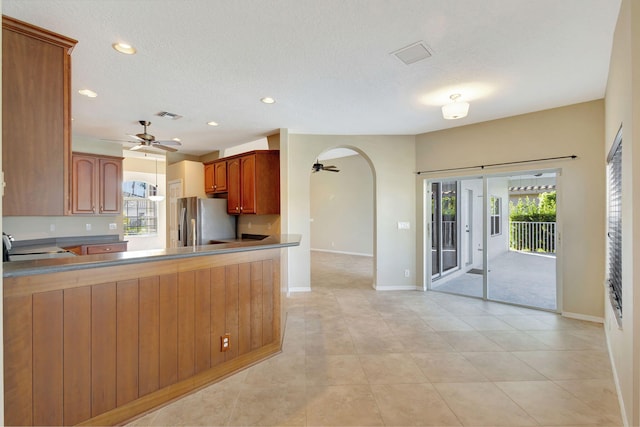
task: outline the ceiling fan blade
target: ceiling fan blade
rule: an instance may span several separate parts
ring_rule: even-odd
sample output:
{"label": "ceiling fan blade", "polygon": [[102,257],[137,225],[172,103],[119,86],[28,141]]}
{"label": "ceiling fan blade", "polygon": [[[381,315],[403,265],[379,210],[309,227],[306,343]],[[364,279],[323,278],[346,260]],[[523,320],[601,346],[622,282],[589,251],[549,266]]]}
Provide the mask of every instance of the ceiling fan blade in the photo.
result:
{"label": "ceiling fan blade", "polygon": [[137,145],[129,149],[131,151],[136,151],[141,149],[145,147],[145,145],[144,144],[140,144],[138,145]]}
{"label": "ceiling fan blade", "polygon": [[174,152],[178,151],[178,150],[172,147],[167,146],[156,143],[154,143],[153,142],[152,147],[157,148],[170,152]]}
{"label": "ceiling fan blade", "polygon": [[132,134],[125,134],[128,136],[137,140],[138,141],[143,142],[147,142],[144,139],[139,137],[139,136]]}
{"label": "ceiling fan blade", "polygon": [[163,140],[161,141],[153,141],[153,144],[158,144],[172,146],[180,146],[182,145],[180,142],[172,140]]}
{"label": "ceiling fan blade", "polygon": [[326,166],[322,167],[326,170],[329,169],[336,169],[336,166],[334,165],[328,165],[330,166]]}
{"label": "ceiling fan blade", "polygon": [[326,171],[333,172],[340,172],[340,170],[336,169],[325,169],[327,168],[323,169]]}

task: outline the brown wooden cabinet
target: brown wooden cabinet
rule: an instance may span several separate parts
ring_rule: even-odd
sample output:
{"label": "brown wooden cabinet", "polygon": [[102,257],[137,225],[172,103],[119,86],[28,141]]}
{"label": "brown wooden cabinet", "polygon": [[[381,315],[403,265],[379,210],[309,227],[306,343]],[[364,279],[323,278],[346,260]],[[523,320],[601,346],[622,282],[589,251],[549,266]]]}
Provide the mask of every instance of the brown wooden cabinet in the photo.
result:
{"label": "brown wooden cabinet", "polygon": [[263,151],[255,151],[241,155],[227,158],[227,174],[228,214],[280,214],[280,187],[279,164],[279,150],[265,150]]}
{"label": "brown wooden cabinet", "polygon": [[204,164],[205,182],[205,192],[208,194],[226,192],[227,190],[227,160],[215,160],[217,161],[209,162]]}
{"label": "brown wooden cabinet", "polygon": [[72,160],[71,213],[75,214],[108,215],[116,215],[121,213],[122,189],[122,158],[80,153],[73,153]]}
{"label": "brown wooden cabinet", "polygon": [[65,249],[74,253],[77,255],[85,255],[100,254],[109,253],[126,252],[128,243],[125,241],[120,242],[86,244],[69,247],[65,248]]}
{"label": "brown wooden cabinet", "polygon": [[3,216],[60,216],[68,213],[69,180],[68,175],[71,152],[71,95],[71,51],[78,41],[3,15],[2,25],[2,167],[6,184],[3,203]]}

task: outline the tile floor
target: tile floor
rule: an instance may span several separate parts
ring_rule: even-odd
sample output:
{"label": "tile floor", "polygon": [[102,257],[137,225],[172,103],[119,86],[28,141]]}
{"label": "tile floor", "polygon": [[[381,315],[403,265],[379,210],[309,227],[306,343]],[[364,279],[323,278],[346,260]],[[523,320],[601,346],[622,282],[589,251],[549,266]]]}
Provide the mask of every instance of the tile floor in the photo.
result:
{"label": "tile floor", "polygon": [[292,295],[285,302],[288,314],[283,353],[133,421],[130,425],[321,426],[621,426],[619,409],[601,325],[563,318],[554,314],[435,292],[377,292],[371,289],[371,258],[312,252],[312,292]]}

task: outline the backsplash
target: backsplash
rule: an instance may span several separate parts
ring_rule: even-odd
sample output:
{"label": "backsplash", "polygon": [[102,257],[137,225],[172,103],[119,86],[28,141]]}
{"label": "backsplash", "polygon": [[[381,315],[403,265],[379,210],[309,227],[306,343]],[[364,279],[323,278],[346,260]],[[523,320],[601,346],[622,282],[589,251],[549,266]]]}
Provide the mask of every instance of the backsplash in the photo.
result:
{"label": "backsplash", "polygon": [[90,216],[84,217],[74,216],[52,217],[11,217],[3,217],[3,224],[2,228],[4,232],[12,235],[16,241],[50,238],[56,237],[79,236],[114,235],[122,234],[122,216]]}

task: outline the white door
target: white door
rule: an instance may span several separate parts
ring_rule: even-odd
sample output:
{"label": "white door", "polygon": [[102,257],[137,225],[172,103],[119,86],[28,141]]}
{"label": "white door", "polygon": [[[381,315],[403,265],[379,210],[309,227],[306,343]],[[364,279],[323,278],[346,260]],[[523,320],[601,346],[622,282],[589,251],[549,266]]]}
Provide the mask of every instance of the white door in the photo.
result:
{"label": "white door", "polygon": [[177,199],[183,197],[183,183],[181,179],[171,181],[168,183],[169,205],[169,247],[172,248],[178,247],[178,222],[177,203]]}

